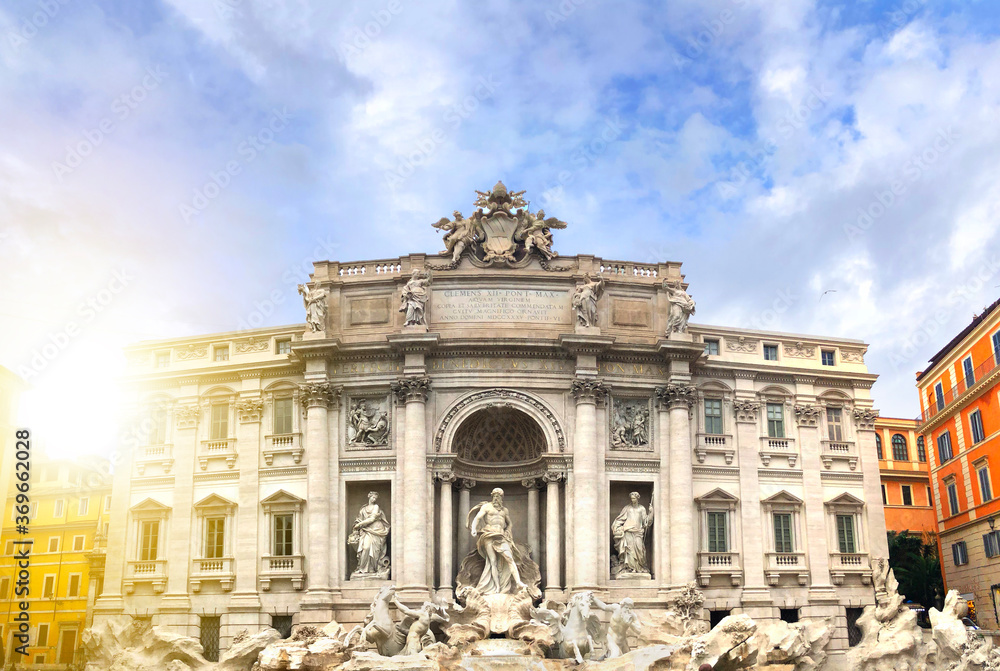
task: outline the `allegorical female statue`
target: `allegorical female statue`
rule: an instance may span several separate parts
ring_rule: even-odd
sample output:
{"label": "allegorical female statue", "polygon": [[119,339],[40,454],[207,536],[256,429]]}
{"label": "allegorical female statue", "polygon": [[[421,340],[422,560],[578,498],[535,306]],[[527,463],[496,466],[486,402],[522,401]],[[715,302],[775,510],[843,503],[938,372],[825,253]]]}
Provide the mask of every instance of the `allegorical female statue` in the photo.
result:
{"label": "allegorical female statue", "polygon": [[669,308],[666,332],[668,336],[672,333],[686,333],[688,328],[688,320],[695,312],[695,302],[691,297],[682,287],[679,282],[665,279],[663,283],[670,304]]}
{"label": "allegorical female statue", "polygon": [[414,269],[410,279],[404,287],[402,292],[400,312],[405,312],[405,320],[404,325],[409,326],[426,324],[425,317],[425,305],[428,299],[430,278],[429,274],[418,269]]}
{"label": "allegorical female statue", "polygon": [[356,569],[351,575],[351,579],[389,579],[390,563],[387,557],[387,538],[390,527],[384,514],[377,504],[378,493],[373,491],[368,493],[368,504],[361,508],[348,538],[348,544],[356,547],[358,564]]}
{"label": "allegorical female statue", "polygon": [[304,305],[306,312],[306,320],[312,332],[321,332],[325,331],[327,318],[327,292],[323,289],[314,289],[310,290],[304,285],[299,284],[298,290],[303,299]]}
{"label": "allegorical female statue", "polygon": [[612,568],[616,578],[650,574],[646,555],[645,542],[645,535],[653,519],[652,505],[648,511],[639,504],[640,494],[633,491],[630,495],[630,503],[623,508],[612,524],[612,533],[617,553],[617,561]]}
{"label": "allegorical female statue", "polygon": [[587,327],[596,326],[598,319],[597,304],[604,291],[604,279],[599,276],[594,280],[588,273],[584,275],[584,284],[578,287],[572,299],[572,305],[575,309],[578,322],[581,326]]}
{"label": "allegorical female statue", "polygon": [[490,501],[479,504],[470,511],[472,536],[477,538],[477,551],[485,560],[485,565],[476,588],[483,594],[514,593],[522,589],[528,589],[521,579],[517,564],[522,559],[512,537],[510,516],[507,508],[503,506],[503,489],[497,488],[492,490]]}

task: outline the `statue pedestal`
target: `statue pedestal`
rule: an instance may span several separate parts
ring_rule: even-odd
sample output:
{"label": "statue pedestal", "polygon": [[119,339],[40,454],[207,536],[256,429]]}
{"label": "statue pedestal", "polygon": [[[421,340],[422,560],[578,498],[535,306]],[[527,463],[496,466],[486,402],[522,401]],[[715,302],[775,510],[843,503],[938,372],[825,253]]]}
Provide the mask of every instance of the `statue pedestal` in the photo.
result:
{"label": "statue pedestal", "polygon": [[652,581],[652,575],[646,571],[641,573],[620,573],[614,576],[613,580],[620,581],[640,580],[647,581]]}
{"label": "statue pedestal", "polygon": [[681,342],[685,342],[689,343],[694,342],[693,336],[689,333],[672,332],[667,334],[667,340]]}

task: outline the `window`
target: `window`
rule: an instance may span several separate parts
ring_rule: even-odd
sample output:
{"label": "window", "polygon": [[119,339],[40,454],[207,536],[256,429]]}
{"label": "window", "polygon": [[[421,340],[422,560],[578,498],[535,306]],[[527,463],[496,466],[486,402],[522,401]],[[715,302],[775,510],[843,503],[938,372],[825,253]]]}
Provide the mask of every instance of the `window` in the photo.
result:
{"label": "window", "polygon": [[162,352],[156,354],[156,368],[165,368],[169,367],[170,361],[170,352]]}
{"label": "window", "polygon": [[943,384],[937,383],[935,386],[936,410],[939,411],[945,406],[944,398]]}
{"label": "window", "polygon": [[1000,531],[991,531],[983,536],[985,554],[987,558],[991,558],[1000,555]]}
{"label": "window", "polygon": [[36,643],[36,647],[48,647],[49,629],[49,623],[40,623],[38,629]]}
{"label": "window", "polygon": [[904,506],[913,506],[912,490],[910,485],[901,485],[902,497],[902,502]]}
{"label": "window", "polygon": [[162,445],[166,443],[167,416],[167,412],[165,408],[156,408],[152,414],[152,429],[149,438],[149,445]]}
{"label": "window", "polygon": [[1000,331],[997,332],[993,334],[992,339],[993,348],[994,352],[995,363],[1000,366]]}
{"label": "window", "polygon": [[2,577],[0,580],[0,600],[4,600],[8,598],[9,593],[10,589],[10,577]]}
{"label": "window", "polygon": [[48,553],[57,553],[59,550],[59,537],[50,537],[48,543]]}
{"label": "window", "polygon": [[764,360],[775,361],[778,359],[778,345],[766,345],[766,343],[763,347],[764,356]]}
{"label": "window", "polygon": [[766,407],[768,430],[768,436],[772,438],[784,438],[783,413],[783,406],[779,403],[767,403]]}
{"label": "window", "polygon": [[892,436],[891,443],[892,443],[893,459],[897,461],[908,461],[908,450],[905,437],[897,433]]}
{"label": "window", "polygon": [[65,503],[63,499],[58,499],[54,501],[53,508],[53,516],[56,518],[62,518],[64,514],[64,505]]}
{"label": "window", "polygon": [[950,515],[956,515],[960,512],[958,495],[956,482],[952,481],[947,484],[947,488],[950,511]]}
{"label": "window", "polygon": [[968,557],[966,543],[961,541],[952,545],[953,559],[956,566],[964,565],[968,563]]}
{"label": "window", "polygon": [[831,350],[821,350],[821,359],[822,365],[827,366],[835,366],[835,352]]}
{"label": "window", "polygon": [[939,461],[942,464],[953,458],[950,435],[950,431],[946,431],[937,437]]}
{"label": "window", "polygon": [[794,546],[792,532],[792,515],[789,513],[773,513],[773,521],[775,536],[775,552],[782,553],[790,553],[794,552]]}
{"label": "window", "polygon": [[282,340],[276,340],[276,353],[280,355],[285,355],[290,354],[291,350],[291,341],[287,339]]}
{"label": "window", "polygon": [[206,521],[205,552],[205,558],[221,558],[224,556],[225,526],[225,518],[208,518]]}
{"label": "window", "polygon": [[932,491],[930,486],[926,486],[926,494],[927,506],[934,506],[932,495]]}
{"label": "window", "polygon": [[839,552],[842,554],[852,554],[856,552],[855,534],[854,525],[854,515],[842,515],[838,514],[836,517]]}
{"label": "window", "polygon": [[881,492],[883,505],[887,505],[887,494],[886,485],[882,483],[881,488]]}
{"label": "window", "polygon": [[918,436],[917,441],[917,454],[919,462],[926,462],[927,458],[926,452],[925,441],[923,436]]}
{"label": "window", "polygon": [[795,608],[781,608],[779,611],[781,621],[788,623],[797,623],[799,620],[799,609]]}
{"label": "window", "polygon": [[34,665],[41,665],[45,663],[46,656],[43,652],[38,654],[34,655]]}
{"label": "window", "polygon": [[875,438],[877,453],[877,458],[881,460],[883,457],[882,440],[880,434],[876,434]]}
{"label": "window", "polygon": [[[37,509],[38,501],[33,501],[28,503],[28,515],[29,520],[35,519],[37,513]],[[16,506],[12,506],[11,509],[12,514],[11,517],[11,521],[16,521],[17,517],[21,516],[18,511]]]}
{"label": "window", "polygon": [[293,430],[292,398],[280,398],[274,400],[274,423],[273,430],[274,434],[290,434]]}
{"label": "window", "polygon": [[834,441],[843,441],[842,411],[841,408],[827,408],[827,421],[829,440]]}
{"label": "window", "polygon": [[104,500],[105,505],[104,506],[104,512],[110,512],[111,510],[111,496],[106,496]]}
{"label": "window", "polygon": [[855,647],[860,643],[863,637],[862,632],[857,623],[864,611],[862,608],[855,608],[847,607],[845,611],[847,623],[849,647]]}
{"label": "window", "polygon": [[727,519],[727,513],[723,512],[708,512],[708,552],[728,552]]}
{"label": "window", "polygon": [[5,548],[5,555],[14,555],[14,549],[15,545],[13,540],[7,540]]}
{"label": "window", "polygon": [[89,497],[81,497],[79,501],[78,512],[78,516],[84,516],[88,514],[89,506]]}
{"label": "window", "polygon": [[216,404],[211,406],[211,433],[210,438],[213,440],[223,440],[228,438],[228,426],[229,406],[225,404]]}
{"label": "window", "polygon": [[972,387],[975,382],[973,362],[971,356],[966,358],[962,361],[966,389]]}
{"label": "window", "polygon": [[278,514],[274,516],[274,543],[272,554],[276,556],[289,556],[293,554],[293,524],[294,518],[292,514]]}
{"label": "window", "polygon": [[723,434],[722,417],[722,401],[719,399],[706,399],[704,403],[705,415],[705,432],[709,434]]}
{"label": "window", "polygon": [[214,348],[214,361],[219,362],[229,361],[229,346],[218,346]]}
{"label": "window", "polygon": [[969,420],[973,443],[974,444],[981,442],[985,439],[984,429],[980,410],[976,408],[969,416]]}
{"label": "window", "polygon": [[79,597],[80,589],[81,574],[73,574],[69,576],[69,581],[67,589],[67,597]]}
{"label": "window", "polygon": [[159,521],[142,521],[140,531],[139,561],[152,561],[158,559],[158,551]]}
{"label": "window", "polygon": [[42,597],[49,599],[54,598],[55,580],[55,575],[45,575],[43,582],[43,592]]}
{"label": "window", "polygon": [[704,343],[705,344],[704,353],[707,355],[719,355],[720,351],[719,346],[719,340],[712,339],[714,340],[705,340]]}
{"label": "window", "polygon": [[977,478],[978,478],[982,502],[990,501],[992,498],[992,492],[989,472],[987,464],[983,464],[977,468]]}
{"label": "window", "polygon": [[85,543],[85,536],[80,535],[78,536],[74,536],[73,541],[73,552],[80,552],[84,551]]}

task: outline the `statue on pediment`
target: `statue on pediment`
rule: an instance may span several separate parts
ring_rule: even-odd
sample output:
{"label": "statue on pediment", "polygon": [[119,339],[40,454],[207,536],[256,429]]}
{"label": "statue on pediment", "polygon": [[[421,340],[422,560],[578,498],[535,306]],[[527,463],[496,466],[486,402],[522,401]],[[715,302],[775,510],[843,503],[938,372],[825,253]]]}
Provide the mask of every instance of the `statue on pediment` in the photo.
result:
{"label": "statue on pediment", "polygon": [[301,283],[298,287],[298,292],[303,298],[304,305],[306,312],[306,321],[312,332],[324,332],[326,328],[328,310],[327,301],[327,290],[320,288],[310,289]]}
{"label": "statue on pediment", "polygon": [[399,312],[405,313],[404,326],[426,325],[425,314],[425,305],[429,297],[429,290],[430,278],[429,273],[414,268],[410,279],[403,288]]}
{"label": "statue on pediment", "polygon": [[662,286],[667,292],[667,297],[670,304],[668,314],[666,334],[668,335],[672,333],[686,333],[688,328],[688,320],[695,312],[695,302],[684,289],[679,281],[673,281],[665,279]]}

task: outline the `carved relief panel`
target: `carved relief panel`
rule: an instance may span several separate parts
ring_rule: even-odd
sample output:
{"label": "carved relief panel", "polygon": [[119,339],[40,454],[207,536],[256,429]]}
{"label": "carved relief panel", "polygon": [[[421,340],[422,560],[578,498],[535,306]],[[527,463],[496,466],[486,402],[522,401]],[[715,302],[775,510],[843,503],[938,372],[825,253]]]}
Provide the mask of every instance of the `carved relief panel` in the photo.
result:
{"label": "carved relief panel", "polygon": [[650,433],[650,403],[648,399],[643,399],[612,397],[608,415],[610,427],[609,444],[611,450],[651,450]]}
{"label": "carved relief panel", "polygon": [[347,432],[347,449],[385,448],[389,446],[391,427],[391,417],[392,405],[388,394],[382,395],[352,396],[348,399],[346,420]]}

